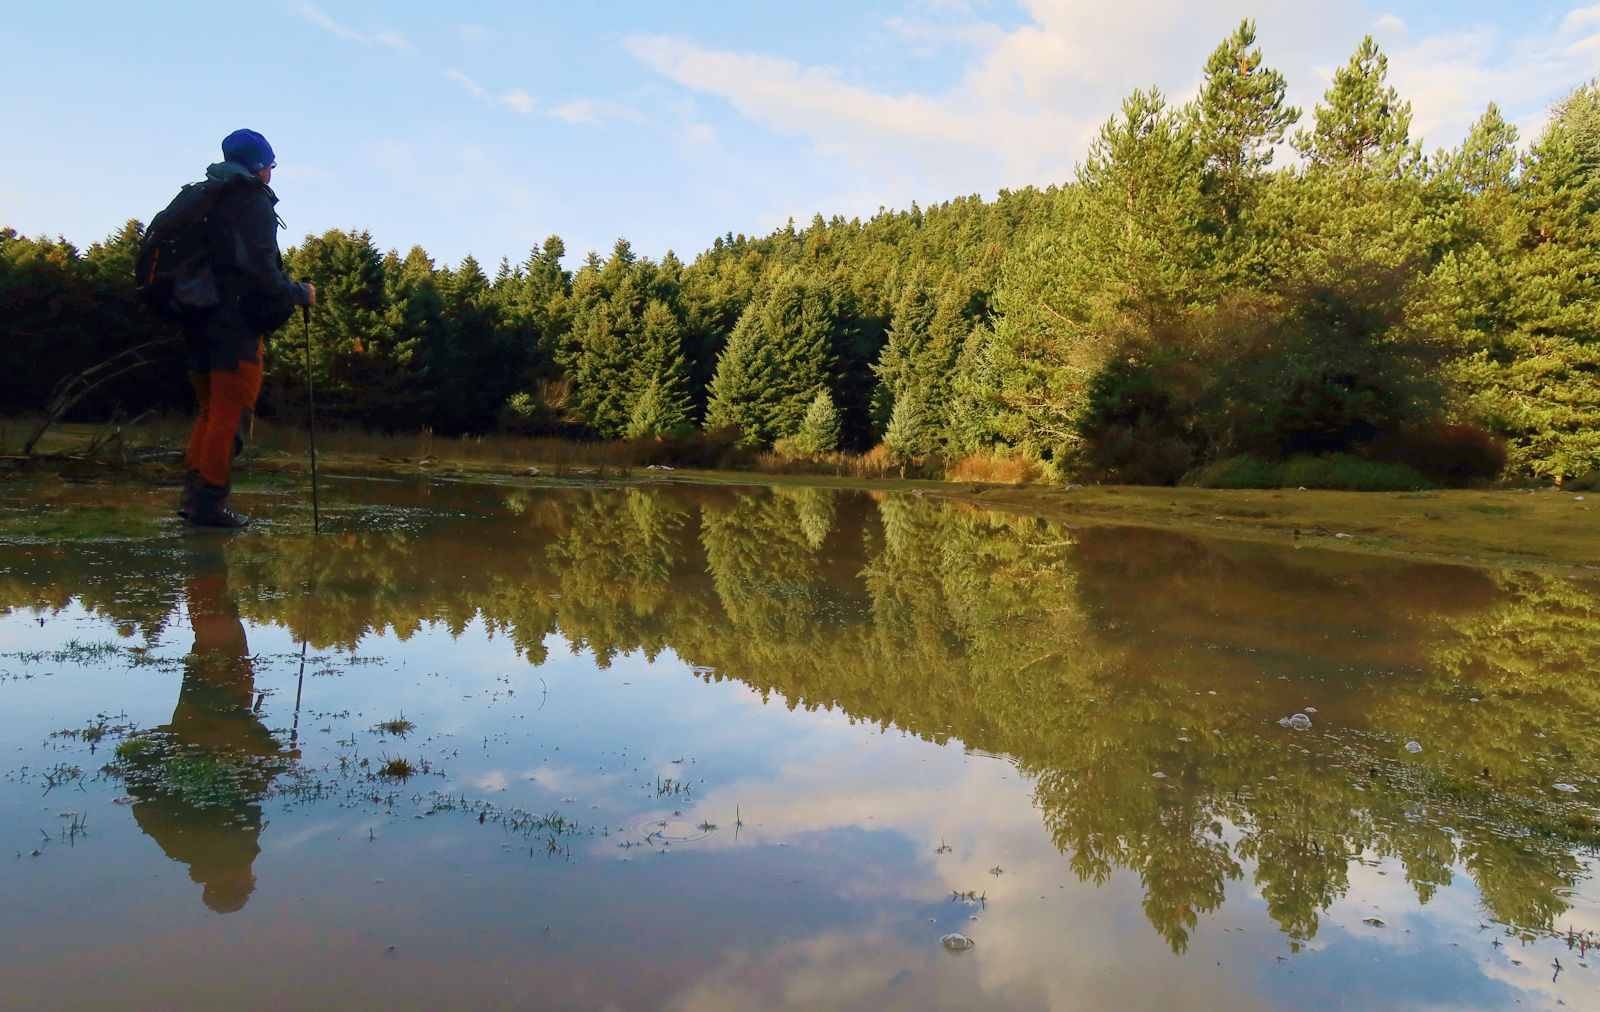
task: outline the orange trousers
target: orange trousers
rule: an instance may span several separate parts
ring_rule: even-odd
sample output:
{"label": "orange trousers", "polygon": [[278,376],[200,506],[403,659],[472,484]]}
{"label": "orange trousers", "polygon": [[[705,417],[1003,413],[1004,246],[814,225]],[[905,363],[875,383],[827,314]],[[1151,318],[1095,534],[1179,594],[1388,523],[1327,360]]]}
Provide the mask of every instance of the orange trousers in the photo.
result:
{"label": "orange trousers", "polygon": [[262,385],[263,367],[259,362],[240,361],[234,371],[193,372],[189,374],[198,402],[197,416],[186,453],[186,464],[189,469],[197,471],[202,482],[214,486],[227,486],[234,438],[246,409],[253,411]]}

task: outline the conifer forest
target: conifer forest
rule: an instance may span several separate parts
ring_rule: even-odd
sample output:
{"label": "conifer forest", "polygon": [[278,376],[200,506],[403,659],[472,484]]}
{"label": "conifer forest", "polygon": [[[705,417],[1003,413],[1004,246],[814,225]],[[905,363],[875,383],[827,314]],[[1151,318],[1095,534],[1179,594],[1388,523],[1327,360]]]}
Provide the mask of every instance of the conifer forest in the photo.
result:
{"label": "conifer forest", "polygon": [[[1410,105],[1387,81],[1387,58],[1366,38],[1312,110],[1293,109],[1248,20],[1208,56],[1198,97],[1180,106],[1156,89],[1131,93],[1105,122],[1069,181],[848,219],[820,214],[760,237],[726,232],[687,262],[671,250],[653,260],[623,240],[568,267],[561,237],[547,236],[520,262],[441,264],[419,246],[385,252],[361,229],[304,236],[285,251],[285,271],[314,281],[321,297],[310,323],[318,423],[389,432],[429,429],[441,435],[508,433],[609,441],[715,431],[740,444],[797,457],[884,447],[899,458],[1027,457],[1052,478],[1164,484],[1219,461],[1341,455],[1410,465],[1446,478],[1572,478],[1600,467],[1600,86],[1576,82],[1536,136],[1522,137],[1491,103],[1457,146],[1427,151],[1412,137]],[[0,402],[7,414],[41,411],[61,378],[169,331],[140,307],[131,278],[140,220],[87,248],[0,228]],[[191,407],[179,347],[169,366],[131,372],[77,407],[81,417],[101,419]],[[305,416],[307,368],[298,314],[272,342],[260,414],[297,425]]]}

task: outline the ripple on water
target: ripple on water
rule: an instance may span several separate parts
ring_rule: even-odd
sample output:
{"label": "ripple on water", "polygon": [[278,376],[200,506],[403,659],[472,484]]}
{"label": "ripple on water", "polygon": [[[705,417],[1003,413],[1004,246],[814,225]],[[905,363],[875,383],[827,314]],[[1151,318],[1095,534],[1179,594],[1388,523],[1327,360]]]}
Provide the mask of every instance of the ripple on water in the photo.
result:
{"label": "ripple on water", "polygon": [[619,831],[624,840],[647,845],[659,849],[692,848],[705,846],[720,832],[717,826],[680,810],[640,813],[626,820]]}

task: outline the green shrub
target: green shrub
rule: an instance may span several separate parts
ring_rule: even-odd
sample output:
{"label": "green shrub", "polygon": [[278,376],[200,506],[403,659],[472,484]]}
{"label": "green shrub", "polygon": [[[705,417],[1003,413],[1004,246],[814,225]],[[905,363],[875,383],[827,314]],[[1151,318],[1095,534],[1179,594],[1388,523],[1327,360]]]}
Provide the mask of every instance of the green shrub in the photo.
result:
{"label": "green shrub", "polygon": [[1278,486],[1355,491],[1404,491],[1438,487],[1414,468],[1398,463],[1366,460],[1346,453],[1322,457],[1297,456],[1279,466]]}
{"label": "green shrub", "polygon": [[1268,462],[1247,455],[1224,459],[1188,472],[1180,484],[1198,487],[1231,489],[1294,488],[1357,491],[1405,491],[1438,487],[1416,470],[1403,464],[1366,460],[1346,453],[1327,456],[1297,456],[1282,462]]}
{"label": "green shrub", "polygon": [[1208,488],[1241,489],[1278,487],[1277,465],[1246,455],[1223,459],[1187,472],[1180,480],[1181,485]]}
{"label": "green shrub", "polygon": [[1370,459],[1407,465],[1435,483],[1458,487],[1497,478],[1506,466],[1507,450],[1505,442],[1486,429],[1473,425],[1428,423],[1380,434],[1373,442],[1368,452]]}

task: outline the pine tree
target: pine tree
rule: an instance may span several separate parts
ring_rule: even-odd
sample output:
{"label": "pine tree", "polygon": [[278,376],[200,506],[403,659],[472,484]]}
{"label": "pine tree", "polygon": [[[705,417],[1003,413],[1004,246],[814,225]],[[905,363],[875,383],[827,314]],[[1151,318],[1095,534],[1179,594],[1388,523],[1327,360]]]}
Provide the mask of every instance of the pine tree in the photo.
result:
{"label": "pine tree", "polygon": [[1222,228],[1234,227],[1243,212],[1254,184],[1263,176],[1273,160],[1273,145],[1282,141],[1286,128],[1299,119],[1300,109],[1284,104],[1286,81],[1280,72],[1264,67],[1261,51],[1255,47],[1256,24],[1247,18],[1210,56],[1205,66],[1205,84],[1192,109],[1198,150],[1207,174],[1207,189]]}
{"label": "pine tree", "polygon": [[1600,91],[1590,84],[1572,92],[1553,109],[1554,119],[1526,157],[1515,191],[1518,198],[1498,245],[1484,244],[1457,272],[1475,298],[1463,301],[1458,319],[1468,354],[1456,364],[1455,377],[1467,392],[1469,410],[1510,440],[1510,469],[1553,478],[1580,475],[1600,467],[1600,286],[1594,267],[1600,260],[1600,153],[1592,127],[1600,107]]}
{"label": "pine tree", "polygon": [[770,445],[774,439],[795,433],[818,389],[828,384],[831,361],[830,344],[834,323],[834,296],[828,285],[790,272],[779,277],[765,299],[751,304],[734,329],[711,384],[706,426],[739,425],[747,445]]}
{"label": "pine tree", "polygon": [[951,383],[951,404],[944,437],[949,450],[957,454],[977,454],[990,452],[1001,439],[1000,418],[1004,405],[992,358],[992,333],[986,328],[973,329],[963,343]]}
{"label": "pine tree", "polygon": [[1314,110],[1315,126],[1311,131],[1297,131],[1293,146],[1317,169],[1340,171],[1372,170],[1388,176],[1402,176],[1417,169],[1419,158],[1409,138],[1411,103],[1402,101],[1393,87],[1387,85],[1387,56],[1381,53],[1371,36],[1366,36],[1346,66],[1338,70],[1322,104]]}
{"label": "pine tree", "polygon": [[688,421],[682,405],[660,381],[652,380],[635,398],[623,435],[631,439],[655,436],[679,435],[688,430]]}
{"label": "pine tree", "polygon": [[762,334],[758,306],[752,305],[741,315],[717,361],[716,370],[708,390],[709,396],[704,425],[710,430],[732,425],[740,431],[742,444],[756,447],[777,436],[771,417],[771,400],[766,393],[775,369]]}
{"label": "pine tree", "polygon": [[795,447],[803,453],[817,455],[831,453],[838,449],[840,432],[840,419],[830,394],[825,388],[818,391],[808,408],[798,429],[792,437]]}
{"label": "pine tree", "polygon": [[664,302],[651,298],[642,318],[628,383],[634,403],[627,429],[630,438],[649,435],[677,434],[689,429],[688,400],[685,392],[686,370],[681,351],[682,324]]}
{"label": "pine tree", "polygon": [[879,426],[886,426],[892,412],[894,403],[901,390],[915,384],[917,376],[917,361],[927,343],[929,326],[934,314],[933,301],[919,279],[906,286],[898,301],[888,329],[887,340],[873,369],[877,381],[872,400],[873,422]]}
{"label": "pine tree", "polygon": [[935,440],[935,431],[926,414],[920,397],[913,391],[908,391],[896,399],[894,410],[884,436],[884,442],[895,455],[902,458],[919,456],[932,451]]}
{"label": "pine tree", "polygon": [[1198,159],[1189,122],[1169,109],[1159,91],[1137,91],[1123,102],[1122,115],[1104,124],[1074,185],[1057,194],[1051,216],[1038,228],[1022,255],[1006,258],[994,294],[998,316],[987,352],[995,430],[1002,439],[1044,461],[1064,461],[1081,441],[1076,426],[1095,372],[1118,350],[1119,334],[1130,327],[1157,331],[1192,302],[1211,298],[1206,266],[1212,243],[1197,226],[1201,218]]}

